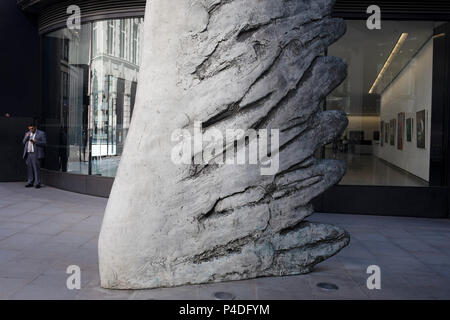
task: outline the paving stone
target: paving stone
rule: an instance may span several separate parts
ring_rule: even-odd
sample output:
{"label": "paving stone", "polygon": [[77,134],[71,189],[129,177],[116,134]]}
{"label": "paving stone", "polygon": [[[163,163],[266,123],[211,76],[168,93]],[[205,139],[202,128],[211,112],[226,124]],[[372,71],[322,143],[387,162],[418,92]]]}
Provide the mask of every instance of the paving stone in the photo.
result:
{"label": "paving stone", "polygon": [[33,213],[27,212],[28,213],[17,215],[16,215],[10,219],[10,221],[17,222],[23,222],[31,224],[36,224],[51,219],[51,215],[37,213]]}
{"label": "paving stone", "polygon": [[77,244],[80,245],[87,243],[92,237],[92,235],[80,232],[64,231],[54,236],[53,236],[51,240],[52,242],[63,243]]}
{"label": "paving stone", "polygon": [[13,278],[28,279],[32,280],[44,272],[49,267],[51,263],[48,261],[43,261],[38,259],[19,258],[0,264],[0,278]]}
{"label": "paving stone", "polygon": [[[184,286],[182,287],[164,288],[160,288],[149,290],[141,290],[134,292],[131,290],[127,290],[133,294],[128,299],[145,300],[214,300],[210,291],[206,292],[202,292],[202,298],[200,298],[200,290],[198,286]],[[111,291],[109,294],[113,294]]]}
{"label": "paving stone", "polygon": [[78,290],[70,290],[57,286],[53,286],[45,284],[38,284],[40,285],[32,284],[28,284],[16,293],[17,294],[12,295],[10,299],[15,300],[15,299],[22,300],[42,300],[44,296],[46,300],[71,300],[75,299],[78,294]]}
{"label": "paving stone", "polygon": [[393,243],[409,252],[416,253],[436,253],[440,251],[436,249],[422,241],[412,238],[399,238],[397,239],[393,239]]}
{"label": "paving stone", "polygon": [[4,228],[0,227],[0,240],[2,240],[9,237],[9,236],[13,235],[18,232],[17,230],[8,228]]}
{"label": "paving stone", "polygon": [[50,239],[50,236],[44,235],[28,234],[23,231],[21,231],[5,239],[0,241],[0,248],[18,250],[29,249],[30,247],[34,247],[43,242]]}
{"label": "paving stone", "polygon": [[9,261],[21,255],[22,251],[16,250],[0,249],[0,265],[5,262]]}
{"label": "paving stone", "polygon": [[89,214],[76,214],[64,213],[60,213],[62,214],[55,215],[51,220],[52,222],[71,223],[76,223],[81,221],[89,217]]}
{"label": "paving stone", "polygon": [[65,211],[64,207],[56,206],[51,204],[47,204],[43,206],[33,210],[29,211],[30,214],[34,214],[32,213],[38,214],[55,215],[61,213]]}
{"label": "paving stone", "polygon": [[[141,300],[160,299],[213,299],[214,292],[223,291],[234,293],[237,299],[444,299],[450,299],[450,255],[449,244],[450,225],[447,220],[440,220],[366,216],[318,213],[312,216],[319,222],[335,224],[349,230],[351,237],[350,245],[337,255],[316,266],[310,274],[286,277],[268,277],[251,280],[139,291],[107,290],[100,287],[97,259],[98,234],[100,229],[106,200],[72,193],[47,187],[44,200],[36,203],[44,203],[41,208],[29,212],[29,205],[25,205],[13,215],[0,216],[0,240],[3,235],[7,237],[0,241],[0,299],[137,299]],[[22,183],[0,183],[0,202],[4,196],[10,201],[23,201],[31,196],[26,194],[20,195],[24,190]],[[69,275],[65,272],[70,264],[78,264],[81,269],[82,290],[69,291],[64,284]],[[381,290],[369,290],[365,284],[369,276],[366,272],[369,265],[378,265],[381,269]],[[316,286],[318,282],[329,282],[337,284],[340,288],[335,292],[324,291]],[[33,216],[50,218],[36,223],[39,219],[20,219],[21,216]],[[61,218],[56,221],[52,218],[62,214]],[[53,208],[47,213],[43,208]],[[64,210],[58,213],[58,207]],[[88,208],[89,213],[82,213]],[[92,202],[92,207],[86,206]]]}
{"label": "paving stone", "polygon": [[8,229],[13,229],[18,231],[23,230],[33,225],[32,223],[28,223],[12,221],[8,220],[9,221],[2,221],[0,222],[1,228]]}
{"label": "paving stone", "polygon": [[41,222],[30,227],[25,230],[26,233],[31,234],[56,235],[60,233],[69,228],[72,224],[73,223],[59,223],[47,220],[48,221]]}
{"label": "paving stone", "polygon": [[0,299],[8,299],[18,291],[24,287],[24,286],[30,281],[26,279],[14,278],[4,278],[0,277]]}

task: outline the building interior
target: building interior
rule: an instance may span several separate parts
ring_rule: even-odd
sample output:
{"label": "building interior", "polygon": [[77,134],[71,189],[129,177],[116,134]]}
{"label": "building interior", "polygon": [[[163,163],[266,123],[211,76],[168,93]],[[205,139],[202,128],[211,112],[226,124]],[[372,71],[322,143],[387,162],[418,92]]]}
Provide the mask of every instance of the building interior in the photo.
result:
{"label": "building interior", "polygon": [[347,20],[347,33],[328,49],[328,55],[340,57],[348,63],[348,75],[345,81],[328,96],[325,105],[326,110],[343,110],[348,116],[349,124],[343,135],[325,148],[325,157],[347,160],[347,173],[340,183],[346,185],[413,186],[428,186],[429,180],[433,57],[433,31],[440,23],[429,21],[383,21],[383,28],[379,30],[369,30],[366,25],[366,21],[356,20]]}

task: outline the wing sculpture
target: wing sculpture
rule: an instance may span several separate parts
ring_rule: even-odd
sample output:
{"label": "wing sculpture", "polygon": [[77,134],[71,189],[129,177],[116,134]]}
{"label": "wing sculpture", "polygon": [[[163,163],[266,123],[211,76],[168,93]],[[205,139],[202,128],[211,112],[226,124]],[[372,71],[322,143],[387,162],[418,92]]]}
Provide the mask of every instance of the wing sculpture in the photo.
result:
{"label": "wing sculpture", "polygon": [[[330,17],[334,0],[152,0],[148,2],[144,30],[144,46],[136,106],[127,142],[105,214],[99,241],[99,260],[102,287],[123,289],[164,287],[260,277],[308,273],[314,265],[335,254],[350,242],[348,233],[334,226],[311,223],[303,220],[313,212],[310,201],[341,179],[345,172],[345,164],[339,161],[314,159],[314,152],[341,134],[348,123],[344,113],[336,111],[322,112],[320,106],[327,94],[341,83],[346,76],[346,65],[339,58],[323,56],[324,50],[346,32],[344,21]],[[234,141],[217,139],[225,148],[209,150],[212,142],[195,142],[195,124],[201,123],[200,133],[212,137],[231,129],[254,130],[259,138],[266,136],[271,149],[259,164],[228,164],[215,161],[238,149]],[[236,135],[237,143],[250,147],[251,136]],[[197,161],[208,149],[211,155],[209,163]],[[174,160],[174,153],[194,161],[181,163]],[[263,173],[262,167],[277,164],[273,173]],[[176,148],[180,141],[194,148]]]}

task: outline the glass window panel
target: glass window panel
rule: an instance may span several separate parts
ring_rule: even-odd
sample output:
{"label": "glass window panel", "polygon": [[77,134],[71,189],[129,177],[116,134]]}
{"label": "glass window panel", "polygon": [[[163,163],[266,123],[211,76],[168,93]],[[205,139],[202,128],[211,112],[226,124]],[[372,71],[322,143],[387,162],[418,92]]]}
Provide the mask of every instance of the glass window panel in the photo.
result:
{"label": "glass window panel", "polygon": [[78,31],[63,29],[43,36],[43,81],[47,84],[44,89],[43,99],[45,107],[43,116],[49,142],[45,166],[49,169],[80,174],[90,174],[115,177],[130,123],[134,106],[139,68],[138,64],[140,35],[139,28],[144,19],[128,19],[100,21],[82,25],[82,29]]}
{"label": "glass window panel", "polygon": [[45,166],[50,169],[83,174],[88,174],[88,156],[89,152],[88,145],[87,119],[88,107],[88,87],[86,83],[89,78],[90,25],[83,25],[81,30],[72,30],[64,29],[46,35],[43,39],[44,56],[43,54],[44,80],[45,85],[44,90],[44,124],[48,139],[47,156]]}
{"label": "glass window panel", "polygon": [[347,21],[347,32],[341,39],[329,47],[328,55],[342,58],[348,65],[348,75],[346,80],[326,98],[326,110],[342,110],[347,113],[349,125],[343,135],[325,148],[325,157],[342,159],[347,162],[347,173],[340,183],[355,185],[427,186],[429,179],[432,82],[433,60],[433,42],[432,38],[434,29],[440,23],[423,21],[383,21],[382,30],[369,30],[366,26],[366,21]]}
{"label": "glass window panel", "polygon": [[[96,23],[99,39],[103,33],[107,41],[106,48],[114,47],[113,39],[120,39],[119,57],[111,56],[108,50],[105,52],[99,49],[96,56],[92,61],[91,68],[93,76],[92,89],[92,97],[101,107],[96,107],[94,102],[92,120],[93,131],[92,148],[92,174],[107,176],[115,176],[130,124],[136,94],[135,85],[137,81],[140,66],[136,63],[138,53],[136,52],[140,37],[135,31],[143,21],[142,19],[123,19],[109,21],[106,30],[101,22]],[[133,53],[131,57],[125,54],[130,43],[127,39],[132,39],[136,47],[130,48]],[[133,22],[133,28],[126,27],[129,22]],[[110,27],[117,24],[119,28]],[[98,101],[101,96],[103,101]]]}

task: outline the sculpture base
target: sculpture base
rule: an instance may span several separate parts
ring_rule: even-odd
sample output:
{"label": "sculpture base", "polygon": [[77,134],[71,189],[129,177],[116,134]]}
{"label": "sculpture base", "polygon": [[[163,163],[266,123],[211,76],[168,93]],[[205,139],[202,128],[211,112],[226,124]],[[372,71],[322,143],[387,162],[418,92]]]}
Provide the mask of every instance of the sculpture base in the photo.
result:
{"label": "sculpture base", "polygon": [[[101,287],[111,289],[146,289],[239,280],[270,276],[284,276],[310,273],[315,265],[336,254],[350,242],[350,236],[346,231],[336,226],[312,223],[303,221],[295,226],[281,231],[275,235],[267,235],[261,234],[259,239],[255,237],[246,243],[235,241],[219,248],[217,247],[208,252],[185,258],[181,261],[176,260],[159,265],[147,265],[143,264],[146,268],[120,273],[127,274],[128,278],[121,278],[111,269],[101,271]],[[151,269],[153,274],[147,272]],[[126,267],[122,263],[121,267]]]}

